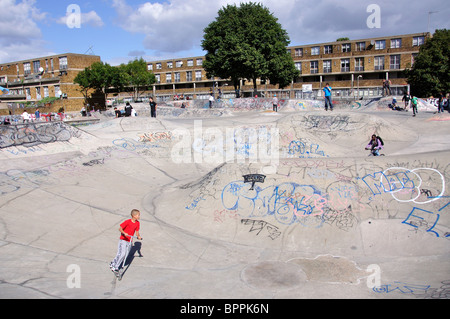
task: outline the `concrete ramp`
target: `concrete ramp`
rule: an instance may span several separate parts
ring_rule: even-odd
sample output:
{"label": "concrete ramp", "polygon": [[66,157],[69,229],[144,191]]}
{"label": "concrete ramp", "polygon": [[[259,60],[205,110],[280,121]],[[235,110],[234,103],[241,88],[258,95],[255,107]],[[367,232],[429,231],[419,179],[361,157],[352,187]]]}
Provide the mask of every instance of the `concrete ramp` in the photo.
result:
{"label": "concrete ramp", "polygon": [[[264,167],[257,165],[224,164],[211,172],[200,180],[167,190],[158,202],[155,216],[162,221],[197,235],[242,245],[248,245],[270,249],[295,252],[300,249],[304,253],[315,256],[325,254],[344,256],[400,257],[445,255],[449,253],[448,238],[450,234],[448,214],[441,214],[448,202],[444,196],[448,191],[444,177],[449,175],[450,166],[446,165],[436,169],[428,167],[405,165],[420,161],[416,156],[406,158],[399,157],[365,160],[339,158],[323,159],[283,160],[275,174],[265,174]],[[265,177],[254,183],[246,181],[247,175]],[[449,154],[433,155],[433,162],[438,163]],[[186,200],[174,203],[173,198],[186,198]]]}
{"label": "concrete ramp", "polygon": [[[448,283],[450,279],[450,198],[449,192],[450,162],[450,133],[447,114],[420,112],[416,118],[409,112],[384,111],[373,105],[349,106],[326,112],[312,103],[300,112],[300,102],[289,101],[279,113],[262,108],[244,111],[229,110],[228,116],[206,116],[202,113],[180,116],[151,118],[142,111],[139,117],[119,118],[103,115],[97,124],[74,127],[61,123],[2,128],[0,158],[0,298],[84,298],[277,299],[330,298],[448,299]],[[118,228],[134,208],[141,210],[141,234],[145,240],[134,245],[123,280],[119,281],[110,271],[108,264],[116,254],[119,235]],[[372,133],[381,136],[385,143],[383,156],[370,158],[364,149]],[[43,136],[55,139],[45,143]]]}

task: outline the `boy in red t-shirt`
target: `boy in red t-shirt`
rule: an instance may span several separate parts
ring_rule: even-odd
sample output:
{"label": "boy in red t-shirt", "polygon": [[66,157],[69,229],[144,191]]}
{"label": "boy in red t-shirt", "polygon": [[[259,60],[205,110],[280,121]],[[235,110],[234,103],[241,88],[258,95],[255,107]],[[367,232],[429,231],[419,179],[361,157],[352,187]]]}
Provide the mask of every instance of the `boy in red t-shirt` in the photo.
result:
{"label": "boy in red t-shirt", "polygon": [[129,219],[120,224],[119,230],[121,234],[118,246],[117,254],[113,261],[110,263],[110,267],[113,272],[117,273],[123,262],[125,257],[130,249],[131,242],[129,236],[133,236],[136,232],[136,237],[140,240],[142,239],[139,232],[140,226],[139,220],[140,218],[140,211],[134,208],[131,212],[131,219]]}

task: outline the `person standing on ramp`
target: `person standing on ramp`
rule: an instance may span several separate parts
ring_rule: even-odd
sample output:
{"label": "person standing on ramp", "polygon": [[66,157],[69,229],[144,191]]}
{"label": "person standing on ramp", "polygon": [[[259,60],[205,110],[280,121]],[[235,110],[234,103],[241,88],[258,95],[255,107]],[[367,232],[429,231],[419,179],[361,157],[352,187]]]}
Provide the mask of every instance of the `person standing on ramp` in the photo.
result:
{"label": "person standing on ramp", "polygon": [[152,97],[150,97],[149,100],[151,114],[151,118],[152,117],[156,118],[156,109],[157,103],[154,101]]}
{"label": "person standing on ramp", "polygon": [[110,269],[118,276],[120,267],[124,264],[124,260],[128,254],[131,244],[131,240],[130,236],[134,236],[136,234],[137,239],[141,241],[140,232],[139,234],[140,226],[139,220],[140,218],[140,211],[134,208],[131,212],[131,219],[129,219],[120,224],[119,230],[121,234],[118,245],[118,250],[116,256],[110,264]]}
{"label": "person standing on ramp", "polygon": [[329,105],[331,112],[333,109],[333,107],[331,95],[332,89],[329,84],[330,83],[327,83],[323,90],[325,95],[325,110],[327,111]]}

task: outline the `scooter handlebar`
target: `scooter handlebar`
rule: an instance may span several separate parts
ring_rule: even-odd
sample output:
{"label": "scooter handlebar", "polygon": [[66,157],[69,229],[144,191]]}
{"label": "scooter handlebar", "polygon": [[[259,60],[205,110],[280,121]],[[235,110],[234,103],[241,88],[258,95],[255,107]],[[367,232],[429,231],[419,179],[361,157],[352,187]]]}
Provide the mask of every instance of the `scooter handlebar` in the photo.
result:
{"label": "scooter handlebar", "polygon": [[[139,240],[137,236],[134,236],[128,235],[128,237]],[[140,240],[143,240],[142,236]]]}

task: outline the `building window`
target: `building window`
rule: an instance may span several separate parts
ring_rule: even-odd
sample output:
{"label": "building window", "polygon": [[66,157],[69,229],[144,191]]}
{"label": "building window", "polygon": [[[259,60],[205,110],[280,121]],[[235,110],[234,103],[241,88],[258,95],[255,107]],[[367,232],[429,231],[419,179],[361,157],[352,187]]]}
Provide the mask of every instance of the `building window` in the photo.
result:
{"label": "building window", "polygon": [[310,64],[310,74],[315,74],[319,72],[318,65],[318,61],[311,61]]}
{"label": "building window", "polygon": [[68,64],[67,57],[59,57],[59,70],[67,70],[68,68]]}
{"label": "building window", "polygon": [[160,63],[156,63],[156,69],[159,70],[162,68],[162,64]]}
{"label": "building window", "polygon": [[302,62],[295,62],[295,67],[299,72],[300,70],[300,75],[302,72]]}
{"label": "building window", "polygon": [[183,62],[181,61],[176,61],[176,67],[179,68],[183,66]]}
{"label": "building window", "polygon": [[59,85],[55,85],[54,88],[55,97],[59,98],[60,96],[60,87]]}
{"label": "building window", "polygon": [[24,75],[27,76],[31,74],[31,66],[29,62],[27,62],[23,64],[24,66]]}
{"label": "building window", "polygon": [[192,59],[188,59],[190,60],[187,60],[187,66],[190,67],[194,66],[194,61]]}
{"label": "building window", "polygon": [[386,41],[384,40],[379,40],[375,41],[375,49],[377,50],[381,50],[386,48]]}
{"label": "building window", "polygon": [[148,71],[152,71],[153,69],[153,64],[148,64]]}
{"label": "building window", "polygon": [[203,60],[204,59],[200,58],[196,60],[196,65],[198,66],[202,66],[203,62]]}
{"label": "building window", "polygon": [[41,100],[42,99],[41,94],[41,89],[40,87],[36,87],[36,98],[37,100]]}
{"label": "building window", "polygon": [[324,48],[324,54],[332,54],[333,52],[333,46],[331,45],[325,45]]}
{"label": "building window", "polygon": [[320,53],[320,47],[318,46],[314,47],[312,47],[311,50],[311,55],[319,55]]}
{"label": "building window", "polygon": [[187,71],[186,74],[186,81],[191,82],[192,82],[193,78],[192,75],[192,71]]}
{"label": "building window", "polygon": [[34,73],[39,73],[40,71],[39,72],[40,66],[40,61],[33,61],[33,67]]}
{"label": "building window", "polygon": [[347,43],[348,44],[342,44],[342,52],[351,52],[351,44]]}
{"label": "building window", "polygon": [[331,73],[332,71],[332,69],[331,60],[324,60],[323,63],[323,72],[326,73]]}
{"label": "building window", "polygon": [[303,55],[303,48],[296,48],[295,51],[295,57],[302,57]]}
{"label": "building window", "polygon": [[166,83],[172,83],[172,74],[170,73],[166,73]]}
{"label": "building window", "polygon": [[357,42],[355,46],[356,47],[356,51],[365,51],[366,47],[366,43],[364,42]]}
{"label": "building window", "polygon": [[355,71],[364,71],[364,58],[360,57],[362,58],[355,58]]}
{"label": "building window", "polygon": [[170,70],[171,69],[173,68],[173,62],[171,61],[172,62],[167,62],[167,66]]}
{"label": "building window", "polygon": [[341,72],[349,72],[350,70],[350,59],[341,59]]}
{"label": "building window", "polygon": [[156,74],[155,76],[156,80],[156,83],[159,84],[161,83],[161,75],[160,74]]}
{"label": "building window", "polygon": [[391,56],[390,57],[390,69],[400,69],[400,55],[393,55]]}
{"label": "building window", "polygon": [[43,89],[44,87],[44,98],[49,97],[49,91],[48,86],[44,86]]}
{"label": "building window", "polygon": [[196,71],[195,74],[196,81],[202,81],[202,71]]}
{"label": "building window", "polygon": [[401,48],[402,40],[403,39],[400,38],[396,39],[391,39],[391,48]]}
{"label": "building window", "polygon": [[423,45],[425,41],[425,37],[423,36],[419,36],[417,37],[413,37],[413,46],[419,46]]}
{"label": "building window", "polygon": [[180,72],[175,72],[174,75],[174,82],[177,83],[181,81]]}
{"label": "building window", "polygon": [[384,56],[377,56],[379,57],[374,57],[374,69],[377,70],[384,70],[385,68],[385,63],[384,65],[385,60]]}

